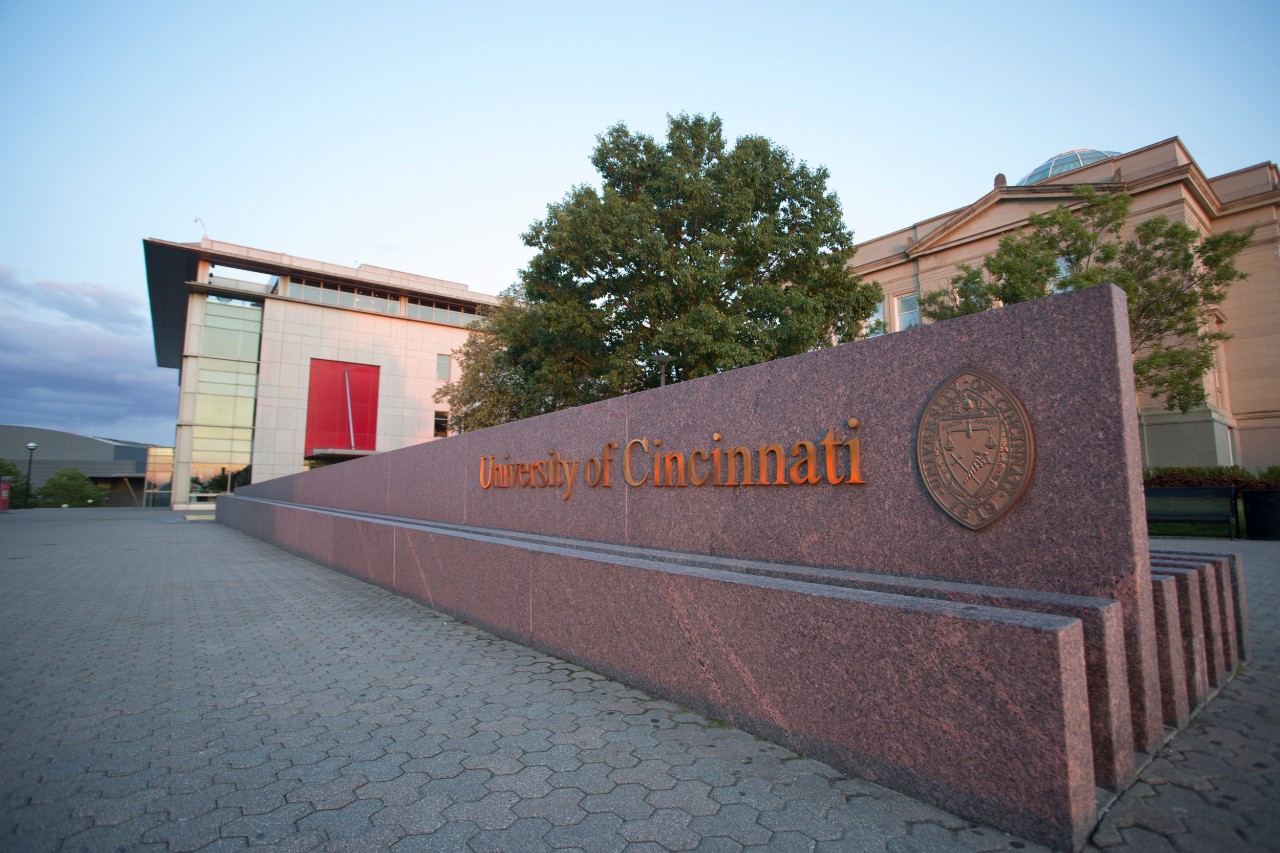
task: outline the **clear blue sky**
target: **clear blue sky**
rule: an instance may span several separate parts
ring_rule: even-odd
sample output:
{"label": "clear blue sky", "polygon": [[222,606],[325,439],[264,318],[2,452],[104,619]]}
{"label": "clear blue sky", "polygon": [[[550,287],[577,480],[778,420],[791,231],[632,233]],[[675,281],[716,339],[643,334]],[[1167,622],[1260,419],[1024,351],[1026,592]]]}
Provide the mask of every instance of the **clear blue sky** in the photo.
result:
{"label": "clear blue sky", "polygon": [[177,372],[153,366],[141,239],[199,240],[202,218],[212,238],[343,264],[369,263],[450,279],[493,294],[512,282],[530,255],[519,236],[572,186],[595,179],[588,157],[596,136],[616,122],[661,137],[668,113],[718,113],[729,136],[764,134],[809,164],[825,166],[860,241],[976,200],[1000,171],[1014,182],[1054,153],[1081,146],[1127,151],[1177,134],[1210,176],[1280,157],[1276,95],[1280,64],[1274,44],[1280,12],[1276,2],[870,3],[492,3],[81,2],[0,0],[0,421],[166,444],[173,442]]}

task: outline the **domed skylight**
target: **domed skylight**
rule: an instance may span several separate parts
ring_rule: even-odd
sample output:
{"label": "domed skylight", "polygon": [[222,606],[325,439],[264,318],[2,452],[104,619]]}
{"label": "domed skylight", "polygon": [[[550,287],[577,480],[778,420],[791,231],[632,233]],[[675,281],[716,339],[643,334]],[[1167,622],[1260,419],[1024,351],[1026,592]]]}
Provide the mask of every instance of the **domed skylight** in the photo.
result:
{"label": "domed skylight", "polygon": [[1022,186],[1038,183],[1048,178],[1057,176],[1118,155],[1121,152],[1092,149],[1077,149],[1056,155],[1048,160],[1019,181],[1017,185]]}

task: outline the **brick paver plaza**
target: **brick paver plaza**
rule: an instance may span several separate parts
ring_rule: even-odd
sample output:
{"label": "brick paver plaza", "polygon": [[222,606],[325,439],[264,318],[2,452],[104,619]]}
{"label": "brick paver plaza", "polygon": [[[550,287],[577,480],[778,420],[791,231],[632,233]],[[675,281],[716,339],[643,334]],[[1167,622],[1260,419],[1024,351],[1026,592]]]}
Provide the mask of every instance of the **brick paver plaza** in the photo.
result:
{"label": "brick paver plaza", "polygon": [[[971,851],[1043,848],[917,802],[557,659],[504,640],[216,525],[162,510],[20,511],[0,518],[0,850],[187,851],[263,846],[284,850],[708,850]],[[1245,555],[1254,660],[1144,768],[1140,781],[1109,809],[1092,840],[1102,849],[1220,851],[1280,848],[1280,542],[1165,540],[1162,546]]]}

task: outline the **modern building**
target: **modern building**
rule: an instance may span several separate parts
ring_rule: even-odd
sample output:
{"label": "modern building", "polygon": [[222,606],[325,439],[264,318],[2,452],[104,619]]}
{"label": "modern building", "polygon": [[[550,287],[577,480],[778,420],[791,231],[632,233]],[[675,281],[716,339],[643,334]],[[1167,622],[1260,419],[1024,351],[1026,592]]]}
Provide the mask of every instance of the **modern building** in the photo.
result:
{"label": "modern building", "polygon": [[208,502],[242,484],[272,479],[321,465],[432,440],[447,434],[447,407],[432,400],[436,390],[458,374],[454,357],[481,308],[498,303],[498,298],[470,291],[466,285],[367,265],[352,268],[205,239],[196,244],[153,239],[143,240],[157,364],[179,370],[180,397],[172,465],[172,505],[179,510]]}
{"label": "modern building", "polygon": [[1209,321],[1232,336],[1219,350],[1216,368],[1205,377],[1208,405],[1183,415],[1147,398],[1139,401],[1146,465],[1241,465],[1253,469],[1280,464],[1280,176],[1274,163],[1262,163],[1214,177],[1207,177],[1177,137],[1129,152],[1078,150],[1052,157],[1013,186],[997,175],[992,190],[966,207],[938,215],[860,245],[853,264],[856,273],[881,282],[886,295],[879,314],[889,332],[920,324],[919,299],[923,293],[948,287],[961,262],[980,267],[984,256],[997,250],[1000,237],[1027,226],[1028,215],[1079,202],[1072,193],[1075,184],[1094,183],[1125,190],[1134,200],[1127,231],[1141,221],[1159,215],[1209,234],[1255,227],[1253,239],[1236,263],[1249,277],[1233,285],[1221,310]]}
{"label": "modern building", "polygon": [[[76,469],[98,485],[108,487],[109,506],[165,506],[164,495],[158,501],[144,481],[148,468],[148,460],[169,450],[140,443],[104,438],[88,437],[57,430],[17,425],[0,425],[0,458],[13,463],[24,475],[30,466],[32,494],[54,474],[65,469]],[[27,449],[31,443],[36,445],[34,450]]]}

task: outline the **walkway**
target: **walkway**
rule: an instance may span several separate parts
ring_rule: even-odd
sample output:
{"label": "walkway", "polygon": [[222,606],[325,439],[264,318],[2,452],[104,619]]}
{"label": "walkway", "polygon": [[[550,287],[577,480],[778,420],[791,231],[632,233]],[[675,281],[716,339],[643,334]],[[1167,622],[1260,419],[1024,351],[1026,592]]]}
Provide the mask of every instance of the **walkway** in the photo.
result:
{"label": "walkway", "polygon": [[[977,851],[1043,849],[855,778],[572,665],[506,641],[211,523],[189,522],[165,510],[22,511],[0,516],[0,850],[182,851],[267,846],[282,850],[706,850]],[[1238,542],[1246,561],[1255,661],[1146,768],[1141,781],[1107,814],[1093,841],[1106,850],[1280,850],[1280,543]],[[1230,543],[1178,539],[1178,547],[1220,551]]]}

